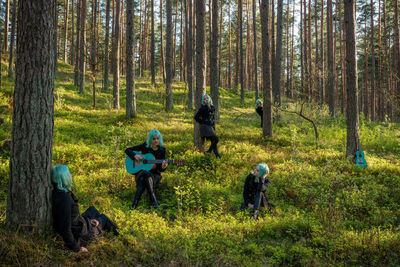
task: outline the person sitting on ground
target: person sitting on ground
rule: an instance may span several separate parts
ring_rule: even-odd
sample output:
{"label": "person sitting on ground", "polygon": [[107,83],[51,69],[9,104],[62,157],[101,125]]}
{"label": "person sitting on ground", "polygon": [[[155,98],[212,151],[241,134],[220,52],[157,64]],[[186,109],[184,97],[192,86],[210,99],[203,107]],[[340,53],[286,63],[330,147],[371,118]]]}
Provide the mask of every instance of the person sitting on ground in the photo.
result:
{"label": "person sitting on ground", "polygon": [[269,179],[266,177],[269,173],[269,166],[265,163],[259,163],[254,170],[254,171],[247,176],[244,186],[243,196],[244,200],[244,203],[242,203],[242,209],[244,210],[248,208],[252,209],[252,218],[257,219],[259,207],[267,207],[272,208],[275,206],[271,203],[269,203],[265,193],[270,183]]}
{"label": "person sitting on ground", "polygon": [[53,166],[51,173],[51,179],[53,186],[52,196],[53,210],[53,222],[54,230],[61,235],[67,247],[76,252],[89,252],[84,246],[96,238],[102,235],[102,233],[112,231],[115,235],[119,235],[117,231],[118,227],[105,215],[99,213],[95,207],[91,206],[81,215],[79,211],[78,200],[72,192],[73,184],[72,177],[68,167],[64,165]]}
{"label": "person sitting on ground", "polygon": [[163,162],[162,164],[155,164],[155,167],[149,171],[143,170],[135,174],[135,178],[137,190],[132,204],[132,209],[136,209],[143,193],[146,188],[150,196],[150,199],[154,208],[158,208],[159,205],[156,198],[155,193],[155,189],[158,185],[162,178],[161,173],[165,171],[168,165],[168,161],[163,159],[165,159],[166,155],[166,150],[164,146],[163,138],[161,134],[158,130],[154,129],[149,132],[146,142],[139,145],[125,149],[125,153],[135,162],[139,161],[143,159],[143,157],[135,153],[135,151],[139,152],[143,154],[149,153],[153,154],[156,160],[164,160]]}
{"label": "person sitting on ground", "polygon": [[263,126],[263,102],[259,99],[257,99],[256,102],[256,106],[255,108],[257,113],[261,118],[261,129]]}

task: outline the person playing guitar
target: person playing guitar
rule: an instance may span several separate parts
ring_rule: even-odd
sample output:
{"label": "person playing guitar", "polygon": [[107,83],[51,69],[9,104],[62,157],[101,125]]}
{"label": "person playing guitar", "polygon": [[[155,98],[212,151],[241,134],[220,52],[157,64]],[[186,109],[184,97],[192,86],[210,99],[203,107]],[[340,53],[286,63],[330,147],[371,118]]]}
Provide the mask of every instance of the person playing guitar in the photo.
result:
{"label": "person playing guitar", "polygon": [[166,155],[166,150],[164,147],[163,139],[161,134],[158,130],[154,129],[149,132],[146,142],[139,145],[132,147],[126,149],[125,152],[132,161],[137,163],[143,160],[143,156],[139,154],[141,153],[143,154],[150,153],[154,155],[155,159],[159,160],[163,160],[162,163],[153,164],[155,165],[150,171],[144,170],[135,173],[135,178],[137,190],[132,204],[132,209],[136,209],[140,200],[141,196],[146,188],[149,194],[152,204],[154,208],[158,208],[158,203],[154,191],[157,186],[162,179],[161,172],[165,171],[168,165],[168,161],[164,160]]}

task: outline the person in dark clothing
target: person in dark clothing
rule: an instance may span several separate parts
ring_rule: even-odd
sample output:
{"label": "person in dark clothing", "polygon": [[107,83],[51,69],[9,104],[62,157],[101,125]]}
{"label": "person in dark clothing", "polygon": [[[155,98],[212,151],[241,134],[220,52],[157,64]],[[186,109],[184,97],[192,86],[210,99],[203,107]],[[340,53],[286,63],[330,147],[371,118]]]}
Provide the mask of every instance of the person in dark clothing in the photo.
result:
{"label": "person in dark clothing", "polygon": [[259,99],[257,99],[256,102],[256,108],[255,106],[257,114],[261,117],[261,129],[263,126],[263,102]]}
{"label": "person in dark clothing", "polygon": [[215,133],[215,108],[211,98],[208,94],[204,94],[202,98],[202,104],[197,112],[194,117],[195,121],[200,124],[200,135],[202,139],[202,143],[204,143],[206,139],[211,141],[211,144],[209,148],[205,153],[210,153],[213,151],[216,157],[219,158],[221,157],[218,151],[217,145],[219,140]]}
{"label": "person in dark clothing", "polygon": [[[159,205],[156,198],[155,193],[155,189],[158,185],[162,178],[161,172],[165,171],[168,165],[168,161],[164,160],[162,164],[155,164],[155,167],[149,171],[143,170],[135,174],[135,178],[137,190],[132,204],[132,209],[136,209],[140,200],[141,196],[146,188],[150,196],[150,199],[154,208],[158,208]],[[139,152],[143,154],[150,153],[154,155],[155,159],[163,160],[166,156],[166,151],[164,147],[163,139],[161,133],[157,130],[153,128],[148,135],[147,140],[143,143],[139,145],[125,149],[125,153],[134,161],[140,161],[144,157],[135,153],[135,151]]]}
{"label": "person in dark clothing", "polygon": [[103,232],[113,231],[115,235],[119,235],[117,231],[118,227],[105,215],[98,212],[93,206],[89,207],[81,216],[79,211],[78,200],[71,191],[73,186],[72,181],[72,177],[67,166],[63,165],[53,166],[51,173],[51,180],[54,187],[52,192],[53,212],[53,226],[55,231],[61,235],[67,247],[76,252],[89,252],[84,246],[96,238],[102,235]]}
{"label": "person in dark clothing", "polygon": [[273,204],[268,202],[265,192],[268,187],[270,183],[269,179],[266,177],[269,173],[269,169],[267,163],[259,163],[256,167],[252,173],[247,176],[244,186],[243,196],[244,200],[244,203],[242,203],[242,210],[248,208],[252,209],[252,218],[257,219],[259,207],[266,207],[273,208],[274,206]]}

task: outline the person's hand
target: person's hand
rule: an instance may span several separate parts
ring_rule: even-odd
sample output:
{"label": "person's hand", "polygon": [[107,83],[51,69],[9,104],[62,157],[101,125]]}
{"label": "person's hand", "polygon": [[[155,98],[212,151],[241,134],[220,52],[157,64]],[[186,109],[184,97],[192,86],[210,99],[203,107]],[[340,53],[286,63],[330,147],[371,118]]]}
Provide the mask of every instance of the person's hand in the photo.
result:
{"label": "person's hand", "polygon": [[168,164],[168,161],[166,160],[165,159],[162,163],[162,167],[163,169],[167,168]]}
{"label": "person's hand", "polygon": [[96,219],[92,219],[91,221],[90,219],[90,223],[95,227],[98,227],[99,223]]}
{"label": "person's hand", "polygon": [[248,206],[251,210],[252,209],[254,208],[254,205],[249,203]]}
{"label": "person's hand", "polygon": [[81,247],[80,252],[81,253],[88,253],[89,252],[85,247]]}
{"label": "person's hand", "polygon": [[144,158],[140,155],[137,154],[133,157],[135,157],[135,159],[139,161],[143,159]]}

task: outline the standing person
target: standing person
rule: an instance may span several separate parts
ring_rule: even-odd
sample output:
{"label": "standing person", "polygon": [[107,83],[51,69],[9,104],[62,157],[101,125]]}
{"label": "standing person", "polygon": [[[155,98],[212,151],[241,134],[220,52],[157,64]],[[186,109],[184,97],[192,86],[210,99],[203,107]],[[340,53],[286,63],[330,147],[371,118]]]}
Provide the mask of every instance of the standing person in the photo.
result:
{"label": "standing person", "polygon": [[200,125],[200,134],[203,144],[206,138],[212,142],[209,148],[205,153],[210,153],[213,151],[216,157],[219,158],[221,157],[218,151],[217,145],[219,140],[215,133],[215,108],[212,101],[211,97],[207,94],[202,96],[201,106],[197,112],[194,118]]}
{"label": "standing person", "polygon": [[257,219],[259,207],[267,207],[272,208],[275,206],[271,203],[269,203],[265,193],[270,183],[269,179],[266,177],[269,173],[269,166],[265,163],[259,163],[254,170],[254,171],[247,176],[244,186],[243,196],[244,200],[244,203],[242,203],[242,209],[248,208],[252,209],[252,218]]}
{"label": "standing person", "polygon": [[89,252],[84,246],[101,235],[103,231],[113,231],[115,235],[119,235],[117,231],[118,227],[105,215],[99,213],[95,207],[91,206],[81,215],[79,211],[78,200],[71,191],[73,187],[72,176],[67,166],[63,165],[53,166],[51,173],[51,180],[54,188],[52,192],[53,210],[53,222],[54,230],[61,235],[67,247],[72,250],[78,252]]}
{"label": "standing person", "polygon": [[143,158],[142,156],[135,153],[135,151],[139,152],[143,154],[150,153],[154,155],[155,159],[163,160],[163,164],[155,164],[155,167],[149,171],[143,170],[135,174],[135,178],[137,190],[132,204],[132,209],[136,209],[140,200],[141,196],[146,188],[150,196],[150,199],[154,208],[158,208],[159,205],[156,199],[154,190],[158,185],[162,178],[161,172],[165,171],[168,165],[168,161],[165,160],[166,153],[166,149],[164,147],[163,137],[159,131],[153,128],[149,133],[147,138],[145,142],[139,145],[125,149],[125,153],[135,162],[142,160]]}
{"label": "standing person", "polygon": [[256,105],[255,107],[256,111],[261,118],[261,129],[263,126],[263,102],[259,99],[256,100]]}

